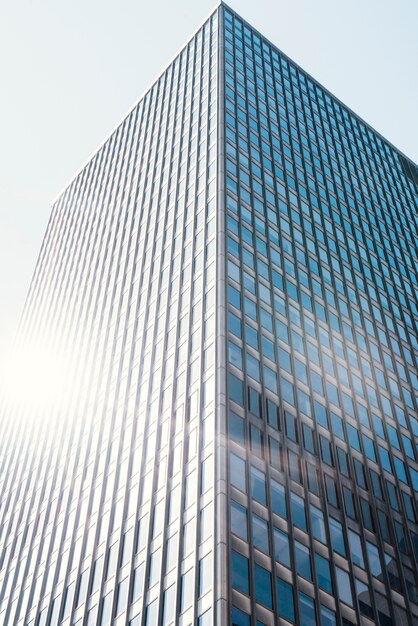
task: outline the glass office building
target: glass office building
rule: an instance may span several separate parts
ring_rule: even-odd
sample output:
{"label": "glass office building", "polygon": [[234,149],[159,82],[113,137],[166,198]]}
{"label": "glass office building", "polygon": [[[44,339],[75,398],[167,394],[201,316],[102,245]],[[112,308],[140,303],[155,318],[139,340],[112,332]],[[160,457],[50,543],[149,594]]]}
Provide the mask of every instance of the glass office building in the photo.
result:
{"label": "glass office building", "polygon": [[24,310],[17,341],[19,393],[4,396],[0,427],[0,624],[22,626],[224,626],[355,626],[418,626],[418,447],[418,169],[414,164],[225,5],[221,4],[53,204],[51,216]]}

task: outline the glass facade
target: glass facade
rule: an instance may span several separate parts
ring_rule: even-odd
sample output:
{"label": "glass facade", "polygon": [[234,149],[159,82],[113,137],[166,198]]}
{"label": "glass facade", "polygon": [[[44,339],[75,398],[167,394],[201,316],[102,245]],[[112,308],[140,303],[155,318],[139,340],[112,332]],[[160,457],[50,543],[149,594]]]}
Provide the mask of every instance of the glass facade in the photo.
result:
{"label": "glass facade", "polygon": [[156,626],[164,625],[307,626],[418,626],[418,449],[418,168],[225,5],[220,5],[55,202],[17,335],[21,392],[3,399],[0,421],[0,624],[23,626]]}
{"label": "glass facade", "polygon": [[23,360],[32,354],[65,369],[64,396],[38,399],[37,405],[23,406],[17,401],[3,410],[0,439],[0,624],[11,626],[89,626],[211,623],[213,602],[215,369],[217,105],[218,17],[217,9],[55,202],[23,316],[18,341]]}
{"label": "glass facade", "polygon": [[230,620],[235,626],[293,623],[304,626],[418,624],[417,564],[418,554],[417,496],[418,484],[417,445],[418,211],[417,168],[227,7],[223,14],[224,123],[227,335],[228,509],[229,526],[226,533],[230,554]]}

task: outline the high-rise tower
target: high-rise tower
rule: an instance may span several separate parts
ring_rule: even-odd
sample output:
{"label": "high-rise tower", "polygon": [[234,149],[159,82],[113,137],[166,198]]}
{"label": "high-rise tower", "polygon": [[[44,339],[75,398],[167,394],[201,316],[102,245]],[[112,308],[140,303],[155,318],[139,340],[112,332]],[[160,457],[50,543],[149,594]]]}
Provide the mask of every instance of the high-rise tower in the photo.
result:
{"label": "high-rise tower", "polygon": [[418,171],[415,165],[222,3],[53,204],[51,217],[28,296],[16,344],[16,386],[4,395],[0,427],[0,624],[22,626],[184,626],[375,625],[418,626],[418,462],[418,376]]}

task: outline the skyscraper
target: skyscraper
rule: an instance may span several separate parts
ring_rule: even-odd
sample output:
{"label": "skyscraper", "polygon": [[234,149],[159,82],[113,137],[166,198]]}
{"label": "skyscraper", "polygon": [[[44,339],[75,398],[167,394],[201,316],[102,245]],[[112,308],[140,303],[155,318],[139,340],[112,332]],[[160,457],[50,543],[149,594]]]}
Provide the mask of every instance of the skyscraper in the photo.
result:
{"label": "skyscraper", "polygon": [[0,446],[0,624],[22,626],[90,626],[225,625],[250,626],[417,625],[418,357],[418,167],[222,3],[55,201],[22,318],[16,346],[16,386],[3,397]]}

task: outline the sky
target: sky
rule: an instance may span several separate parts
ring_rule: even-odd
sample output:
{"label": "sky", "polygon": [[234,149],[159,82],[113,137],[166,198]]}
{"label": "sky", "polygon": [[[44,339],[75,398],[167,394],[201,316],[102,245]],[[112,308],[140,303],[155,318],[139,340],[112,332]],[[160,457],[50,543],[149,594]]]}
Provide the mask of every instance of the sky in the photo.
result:
{"label": "sky", "polygon": [[[216,5],[213,0],[155,0],[151,2],[140,0],[61,0],[22,0],[0,3],[0,142],[0,375],[7,367],[8,357],[47,223],[52,201],[166,66]],[[418,8],[417,0],[351,0],[347,2],[330,0],[230,0],[229,5],[326,87],[413,160],[418,161],[418,83],[416,79]]]}

